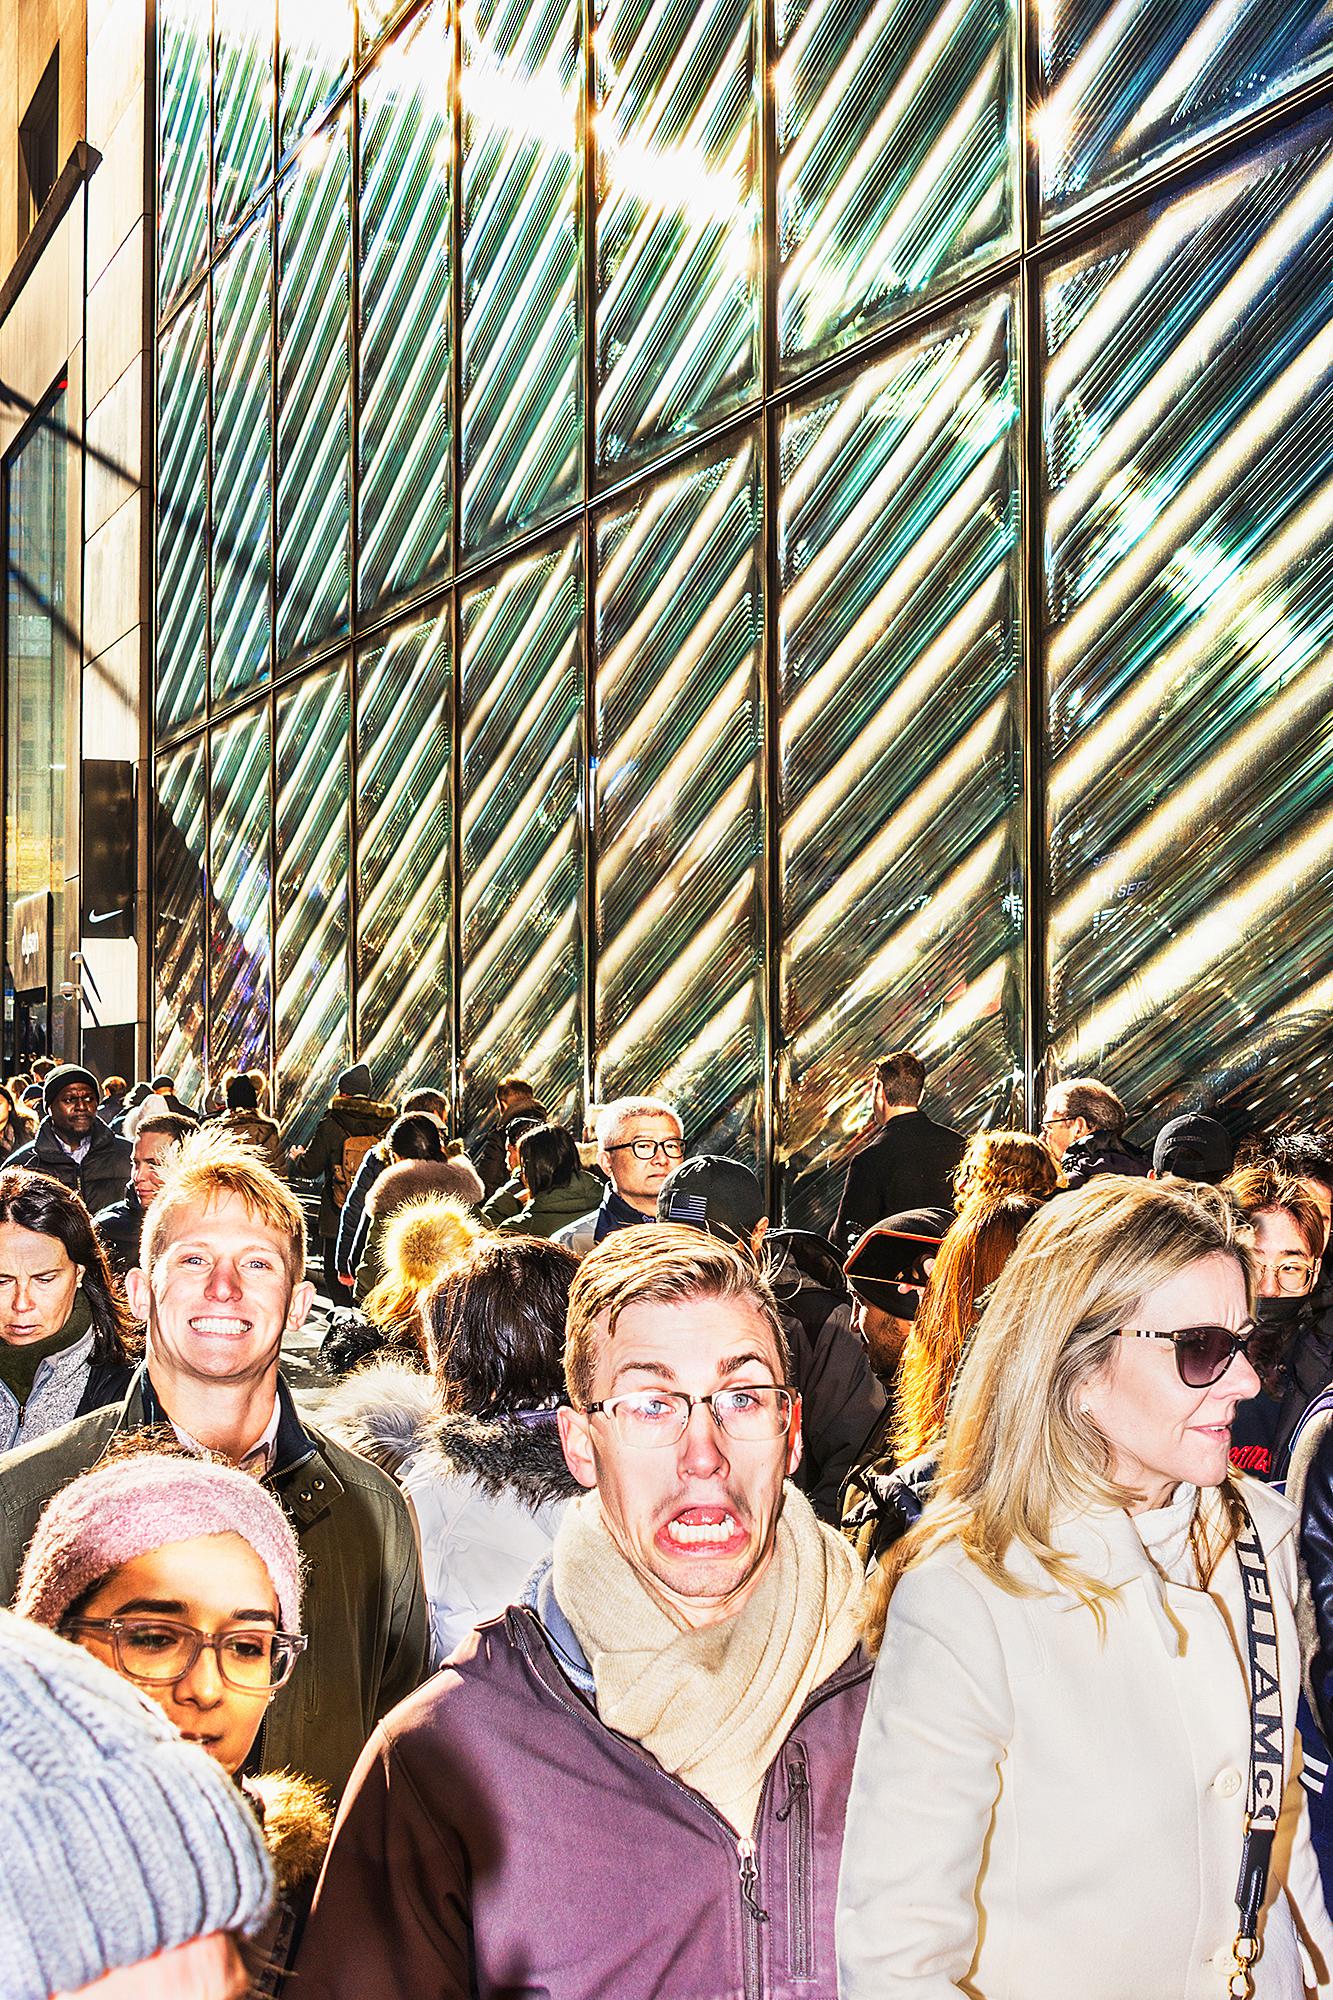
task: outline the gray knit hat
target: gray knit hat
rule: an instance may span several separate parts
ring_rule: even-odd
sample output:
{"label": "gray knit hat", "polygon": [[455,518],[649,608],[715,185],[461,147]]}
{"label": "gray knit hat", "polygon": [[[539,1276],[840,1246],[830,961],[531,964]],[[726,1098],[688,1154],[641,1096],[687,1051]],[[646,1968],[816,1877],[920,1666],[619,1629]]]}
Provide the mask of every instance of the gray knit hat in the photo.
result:
{"label": "gray knit hat", "polygon": [[272,1905],[273,1877],[262,1836],[238,1789],[202,1748],[185,1742],[159,1708],[81,1649],[28,1621],[0,1610],[0,1979],[3,2000],[44,2000],[214,1931],[258,1934]]}

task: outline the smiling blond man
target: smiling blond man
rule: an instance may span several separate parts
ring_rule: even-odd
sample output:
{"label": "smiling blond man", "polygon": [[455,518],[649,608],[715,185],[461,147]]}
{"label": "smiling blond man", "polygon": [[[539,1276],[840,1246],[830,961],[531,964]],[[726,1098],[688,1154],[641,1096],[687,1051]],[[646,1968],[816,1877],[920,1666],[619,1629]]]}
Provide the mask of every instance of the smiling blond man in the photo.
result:
{"label": "smiling blond man", "polygon": [[540,1991],[550,1999],[715,2000],[720,1993],[794,2000],[834,1991],[833,1906],[847,1794],[867,1682],[857,1642],[862,1576],[854,1554],[786,1480],[801,1458],[800,1412],[775,1301],[750,1256],[728,1244],[670,1224],[618,1232],[588,1255],[571,1289],[565,1354],[569,1404],[557,1413],[565,1459],[586,1493],[567,1510],[549,1564],[528,1584],[523,1603],[471,1635],[440,1674],[377,1729],[352,1781],[297,1968],[304,2000],[396,2000],[405,1992],[449,2000]]}

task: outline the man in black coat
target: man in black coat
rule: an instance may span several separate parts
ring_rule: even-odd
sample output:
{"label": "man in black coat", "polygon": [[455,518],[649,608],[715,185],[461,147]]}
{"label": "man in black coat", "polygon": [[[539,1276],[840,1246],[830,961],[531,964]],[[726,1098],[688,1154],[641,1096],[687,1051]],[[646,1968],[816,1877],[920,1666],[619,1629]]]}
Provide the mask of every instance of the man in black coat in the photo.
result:
{"label": "man in black coat", "polygon": [[49,1072],[43,1091],[44,1117],[33,1140],[16,1150],[5,1164],[24,1167],[55,1179],[81,1196],[91,1215],[122,1199],[131,1173],[132,1149],[129,1141],[116,1135],[96,1116],[101,1088],[92,1073],[78,1064],[63,1064]]}
{"label": "man in black coat", "polygon": [[832,1238],[845,1255],[866,1230],[889,1214],[924,1207],[952,1208],[952,1174],[962,1158],[965,1141],[960,1134],[931,1120],[920,1108],[926,1068],[913,1052],[900,1049],[875,1066],[873,1090],[873,1122],[879,1131],[850,1161]]}

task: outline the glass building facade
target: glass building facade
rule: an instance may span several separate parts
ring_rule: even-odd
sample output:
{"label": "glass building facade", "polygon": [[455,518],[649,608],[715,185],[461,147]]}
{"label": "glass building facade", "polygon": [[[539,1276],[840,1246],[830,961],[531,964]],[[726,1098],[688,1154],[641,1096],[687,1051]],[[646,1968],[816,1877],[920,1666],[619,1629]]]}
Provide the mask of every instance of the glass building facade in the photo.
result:
{"label": "glass building facade", "polygon": [[442,1082],[471,1120],[504,1070],[520,1067],[563,1115],[627,1090],[676,1100],[693,1144],[754,1160],[789,1221],[824,1224],[871,1056],[908,1042],[928,1061],[930,1106],[964,1125],[1021,1118],[1050,1073],[1101,1072],[1145,1120],[1204,1103],[1238,1129],[1285,1113],[1327,1083],[1333,976],[1333,558],[1333,17],[1307,0],[744,0],[162,0],[159,10],[155,983],[157,1058],[191,1093],[231,1064],[274,1066],[279,1113],[301,1138],[352,1053],[371,1062],[380,1091]]}

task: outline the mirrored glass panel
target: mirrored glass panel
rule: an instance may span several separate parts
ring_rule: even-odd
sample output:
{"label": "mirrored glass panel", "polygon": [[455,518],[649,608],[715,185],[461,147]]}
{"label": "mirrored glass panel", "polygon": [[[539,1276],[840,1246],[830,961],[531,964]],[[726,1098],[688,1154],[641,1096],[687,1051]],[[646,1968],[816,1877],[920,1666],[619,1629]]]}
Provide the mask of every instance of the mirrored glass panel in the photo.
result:
{"label": "mirrored glass panel", "polygon": [[158,311],[164,310],[204,264],[208,245],[209,73],[210,0],[161,0],[158,10],[160,89],[158,169]]}
{"label": "mirrored glass panel", "polygon": [[748,444],[662,481],[602,524],[598,538],[596,729],[596,1100],[647,1092],[678,1105],[691,1147],[756,1161],[761,1130],[763,945],[760,898],[763,861],[760,770],[764,733],[759,667],[763,620],[757,452]]}
{"label": "mirrored glass panel", "polygon": [[277,655],[280,662],[344,631],[349,619],[349,463],[350,173],[349,118],[346,114],[305,148],[279,190],[278,491],[278,586]]}
{"label": "mirrored glass panel", "polygon": [[330,104],[347,78],[352,54],[353,26],[353,0],[278,0],[278,33],[280,90],[279,113],[279,154],[285,155]]}
{"label": "mirrored glass panel", "polygon": [[1333,66],[1333,14],[1323,0],[1125,0],[1044,0],[1038,11],[1039,100],[1034,116],[1043,206],[1062,214],[1176,156]]}
{"label": "mirrored glass panel", "polygon": [[274,74],[274,0],[227,0],[216,8],[214,51],[214,226],[217,237],[229,233],[273,176]]}
{"label": "mirrored glass panel", "polygon": [[157,500],[156,717],[159,734],[168,733],[202,715],[206,694],[207,560],[207,348],[205,334],[205,296],[201,293],[173,322],[159,342],[157,378]]}
{"label": "mirrored glass panel", "polygon": [[232,697],[268,671],[270,648],[271,419],[271,204],[266,204],[254,221],[234,242],[216,268],[213,277],[213,522],[210,543],[213,698],[219,702]]}
{"label": "mirrored glass panel", "polygon": [[451,1059],[448,1011],[450,826],[447,709],[450,672],[448,611],[381,637],[359,655],[357,670],[357,989],[356,1050],[371,1065],[377,1093],[389,1097],[417,1087],[449,1088]]}
{"label": "mirrored glass panel", "polygon": [[277,702],[277,926],[276,1057],[278,1108],[289,1143],[306,1143],[333,1093],[337,1075],[348,1063],[348,703],[346,666],[340,665],[309,677]]}
{"label": "mirrored glass panel", "polygon": [[1308,140],[1238,168],[1114,235],[1051,275],[1045,292],[1047,539],[1051,1060],[1063,1072],[1106,1072],[1128,1105],[1160,1115],[1199,1101],[1218,1106],[1239,1130],[1310,1100],[1303,1067],[1326,1045],[1333,995],[1333,914],[1327,887],[1333,843],[1333,718],[1328,699],[1333,600],[1333,145]]}
{"label": "mirrored glass panel", "polygon": [[450,213],[451,127],[448,90],[451,55],[447,7],[438,0],[384,51],[360,93],[359,454],[359,606],[363,614],[447,569],[452,498],[448,412],[450,379]]}
{"label": "mirrored glass panel", "polygon": [[212,732],[210,800],[211,903],[209,976],[210,992],[209,1072],[215,1078],[227,1068],[268,1068],[271,987],[269,909],[271,824],[268,715],[266,707],[236,718]]}
{"label": "mirrored glass panel", "polygon": [[583,844],[580,820],[583,672],[582,639],[583,591],[579,546],[576,540],[518,564],[489,586],[464,597],[462,605],[462,1051],[467,1123],[488,1114],[500,1075],[519,1069],[554,1114],[571,1119],[583,1093]]}
{"label": "mirrored glass panel", "polygon": [[760,200],[758,183],[757,22],[752,0],[592,0],[597,166],[597,446],[600,465],[613,475],[743,401],[755,386],[758,361]]}
{"label": "mirrored glass panel", "polygon": [[1007,1098],[1021,1072],[1020,988],[1023,927],[1018,542],[1018,364],[1011,302],[1004,296],[967,311],[837,389],[793,410],[781,433],[780,553],[782,993],[786,1096],[779,1157],[786,1162],[788,1219],[829,1232],[852,1143],[870,1111],[866,1075],[876,1057],[908,1045],[928,1064],[930,1110],[972,1127]]}
{"label": "mirrored glass panel", "polygon": [[158,762],[156,769],[154,836],[155,861],[153,922],[155,976],[154,1067],[175,1077],[177,1088],[186,1102],[198,1101],[203,1080],[205,1047],[205,754],[202,740]]}
{"label": "mirrored glass panel", "polygon": [[942,284],[962,279],[988,258],[1016,247],[1018,174],[1017,0],[777,0],[774,99],[779,152],[777,199],[779,345],[788,371],[842,349]]}
{"label": "mirrored glass panel", "polygon": [[489,0],[462,0],[463,404],[462,418],[463,542],[472,551],[496,546],[578,498],[581,488],[581,56],[579,0],[557,0],[548,7],[526,8]]}

